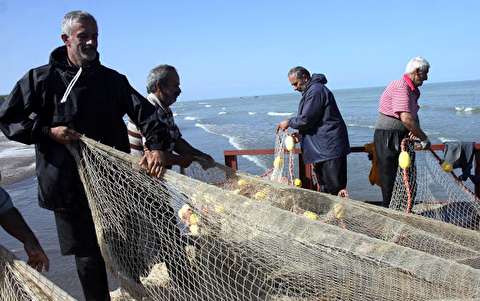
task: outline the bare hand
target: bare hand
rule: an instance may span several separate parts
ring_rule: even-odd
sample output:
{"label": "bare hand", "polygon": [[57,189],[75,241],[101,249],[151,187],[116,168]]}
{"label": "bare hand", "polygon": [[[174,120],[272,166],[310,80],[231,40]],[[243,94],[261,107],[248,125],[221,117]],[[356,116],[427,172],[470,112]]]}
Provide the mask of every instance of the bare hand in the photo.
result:
{"label": "bare hand", "polygon": [[277,134],[279,131],[280,130],[284,131],[287,130],[289,127],[289,120],[285,120],[281,122],[277,125],[276,130]]}
{"label": "bare hand", "polygon": [[50,128],[49,131],[49,136],[55,141],[61,144],[68,144],[79,139],[82,136],[78,132],[65,126],[57,126],[59,127]]}
{"label": "bare hand", "polygon": [[408,134],[408,138],[411,140],[420,140],[419,138],[415,136],[412,132],[409,132]]}
{"label": "bare hand", "polygon": [[48,258],[41,247],[38,243],[39,242],[26,242],[24,245],[25,250],[28,256],[28,259],[27,264],[28,264],[39,272],[46,271],[50,270],[49,269],[49,260]]}
{"label": "bare hand", "polygon": [[299,143],[301,139],[301,137],[300,133],[296,132],[292,133],[291,135],[294,140],[294,143]]}
{"label": "bare hand", "polygon": [[146,170],[149,174],[158,178],[162,177],[165,171],[165,167],[167,162],[165,152],[158,150],[146,150],[143,156],[139,162],[139,165]]}

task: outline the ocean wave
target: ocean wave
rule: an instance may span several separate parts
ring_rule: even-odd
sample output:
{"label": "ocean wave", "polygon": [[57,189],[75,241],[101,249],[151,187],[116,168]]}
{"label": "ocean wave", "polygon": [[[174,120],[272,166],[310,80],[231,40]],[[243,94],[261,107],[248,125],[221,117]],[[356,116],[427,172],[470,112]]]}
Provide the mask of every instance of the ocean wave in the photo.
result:
{"label": "ocean wave", "polygon": [[475,113],[480,113],[480,107],[461,106],[460,106],[455,106],[455,111],[459,113],[464,113],[468,114]]}
{"label": "ocean wave", "polygon": [[219,114],[217,115],[223,115],[227,113],[228,112],[222,111],[221,111],[217,113]]}
{"label": "ocean wave", "polygon": [[[222,133],[218,133],[213,130],[212,129],[213,125],[208,125],[197,123],[196,122],[195,126],[200,128],[207,132],[208,133],[221,136],[227,138],[229,143],[235,148],[235,149],[240,150],[244,149],[238,140],[239,138]],[[244,155],[243,157],[250,161],[259,167],[264,169],[264,170],[268,169],[256,156]]]}
{"label": "ocean wave", "polygon": [[209,104],[203,105],[207,108],[210,108],[212,106]]}
{"label": "ocean wave", "polygon": [[178,116],[178,113],[173,113],[174,118],[176,116]]}
{"label": "ocean wave", "polygon": [[183,119],[185,120],[191,120],[192,121],[197,119],[197,117],[188,116]]}
{"label": "ocean wave", "polygon": [[248,112],[249,115],[255,115],[257,113],[255,112]]}
{"label": "ocean wave", "polygon": [[451,138],[445,137],[438,137],[438,139],[442,142],[440,143],[451,142],[458,141],[458,139]]}
{"label": "ocean wave", "polygon": [[30,157],[34,157],[35,155],[35,151],[33,147],[28,148],[26,147],[10,147],[12,148],[7,148],[0,151],[0,158],[11,158]]}
{"label": "ocean wave", "polygon": [[373,125],[365,125],[353,123],[347,123],[346,125],[349,127],[355,127],[366,128],[375,129],[375,126]]}
{"label": "ocean wave", "polygon": [[289,116],[294,114],[295,113],[287,112],[268,112],[267,115],[272,116]]}

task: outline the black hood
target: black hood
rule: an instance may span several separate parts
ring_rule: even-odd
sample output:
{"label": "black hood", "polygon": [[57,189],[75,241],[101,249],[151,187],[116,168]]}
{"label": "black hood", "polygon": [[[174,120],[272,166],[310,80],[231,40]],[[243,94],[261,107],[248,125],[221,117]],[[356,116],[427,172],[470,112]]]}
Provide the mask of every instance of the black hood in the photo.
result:
{"label": "black hood", "polygon": [[[50,65],[62,68],[63,69],[67,68],[68,69],[78,69],[77,67],[69,63],[68,58],[67,50],[66,46],[61,46],[52,51],[52,52],[50,56],[49,63]],[[96,58],[85,66],[82,67],[86,68],[93,67],[100,65],[99,57],[99,53],[97,51],[97,55]]]}
{"label": "black hood", "polygon": [[311,83],[316,83],[327,84],[327,80],[325,75],[323,74],[312,74],[311,81]]}

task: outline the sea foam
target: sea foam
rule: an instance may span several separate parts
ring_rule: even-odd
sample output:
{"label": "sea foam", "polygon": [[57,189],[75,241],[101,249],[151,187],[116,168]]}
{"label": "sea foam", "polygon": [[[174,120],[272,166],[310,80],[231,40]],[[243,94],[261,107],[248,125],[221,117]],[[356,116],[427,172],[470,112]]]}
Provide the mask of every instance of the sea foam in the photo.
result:
{"label": "sea foam", "polygon": [[272,116],[289,116],[294,114],[295,113],[287,112],[268,112],[267,115]]}
{"label": "sea foam", "polygon": [[[196,122],[195,126],[198,127],[211,134],[218,135],[227,138],[230,145],[231,145],[236,149],[240,150],[244,149],[238,140],[239,138],[222,133],[218,133],[213,130],[214,125],[208,125],[197,123]],[[243,157],[252,162],[259,167],[265,170],[267,169],[267,167],[256,156],[244,155]]]}

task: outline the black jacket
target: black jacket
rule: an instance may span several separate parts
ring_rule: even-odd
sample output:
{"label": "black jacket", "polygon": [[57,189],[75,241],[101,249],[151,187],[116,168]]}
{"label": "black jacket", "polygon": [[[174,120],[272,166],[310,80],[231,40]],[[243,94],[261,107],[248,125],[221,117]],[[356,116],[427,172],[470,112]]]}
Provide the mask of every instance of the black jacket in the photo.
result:
{"label": "black jacket", "polygon": [[294,129],[297,129],[302,136],[301,144],[304,162],[307,163],[314,163],[338,158],[348,154],[350,150],[347,128],[338,108],[333,94],[325,85],[327,81],[326,77],[322,74],[313,74],[311,79],[306,89],[302,94],[302,98],[299,104],[297,116],[289,119],[289,126]]}
{"label": "black jacket", "polygon": [[48,135],[48,128],[64,125],[102,143],[126,152],[130,151],[127,129],[123,118],[126,113],[137,124],[146,138],[148,146],[152,149],[165,149],[170,142],[170,138],[165,126],[158,120],[156,110],[148,101],[132,88],[125,76],[100,64],[98,57],[88,66],[82,67],[82,72],[65,102],[59,103],[69,84],[79,69],[68,62],[66,46],[55,49],[51,54],[49,64],[30,70],[15,86],[0,108],[0,128],[8,138],[26,144],[35,144],[36,152],[36,170],[38,178],[38,189],[40,206],[47,209],[74,209],[87,206],[85,195],[74,160],[64,145],[54,142]]}

